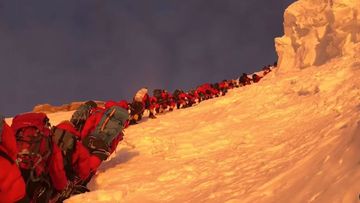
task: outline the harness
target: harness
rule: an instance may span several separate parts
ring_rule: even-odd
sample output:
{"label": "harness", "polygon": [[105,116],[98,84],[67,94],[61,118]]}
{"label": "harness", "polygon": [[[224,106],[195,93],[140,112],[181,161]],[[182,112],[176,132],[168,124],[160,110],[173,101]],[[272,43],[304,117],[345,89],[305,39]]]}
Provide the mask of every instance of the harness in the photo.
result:
{"label": "harness", "polygon": [[6,153],[1,150],[0,151],[0,156],[4,158],[9,161],[12,165],[15,164],[15,161]]}

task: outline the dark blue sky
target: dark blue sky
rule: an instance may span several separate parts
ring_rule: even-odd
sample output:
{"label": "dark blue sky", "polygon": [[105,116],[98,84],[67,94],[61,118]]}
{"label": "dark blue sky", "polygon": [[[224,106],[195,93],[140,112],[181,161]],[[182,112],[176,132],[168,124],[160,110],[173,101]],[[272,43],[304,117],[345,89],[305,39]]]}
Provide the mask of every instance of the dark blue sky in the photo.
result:
{"label": "dark blue sky", "polygon": [[172,91],[176,88],[189,89],[205,82],[215,82],[225,79],[235,78],[243,72],[250,73],[260,69],[264,65],[273,63],[277,59],[274,47],[274,37],[283,35],[283,10],[294,0],[148,0],[85,0],[71,1],[57,0],[25,1],[9,0],[0,2],[0,77],[1,83],[0,112],[7,116],[31,110],[35,104],[46,103],[56,105],[89,99],[104,100],[112,99],[116,100],[125,99],[130,100],[137,89],[146,86],[151,90],[155,88],[164,88]]}

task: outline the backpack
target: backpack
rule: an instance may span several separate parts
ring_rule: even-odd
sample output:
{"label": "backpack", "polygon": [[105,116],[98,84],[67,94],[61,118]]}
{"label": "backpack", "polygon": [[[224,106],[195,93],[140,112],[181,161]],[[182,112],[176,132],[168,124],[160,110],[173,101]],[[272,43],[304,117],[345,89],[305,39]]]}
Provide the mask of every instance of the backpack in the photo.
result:
{"label": "backpack", "polygon": [[95,129],[91,134],[84,139],[83,144],[88,147],[92,151],[103,151],[106,156],[100,158],[105,160],[109,154],[110,148],[112,143],[122,131],[124,125],[126,121],[129,117],[128,111],[118,106],[112,106],[106,110],[100,120]]}
{"label": "backpack", "polygon": [[53,133],[52,137],[52,141],[57,144],[58,147],[62,150],[64,155],[69,154],[71,154],[75,149],[77,139],[75,135],[74,135],[70,132],[59,128],[53,127],[52,131]]}
{"label": "backpack", "polygon": [[134,101],[141,102],[142,102],[143,98],[144,98],[148,91],[146,88],[143,88],[141,89],[135,94]]}
{"label": "backpack", "polygon": [[158,99],[161,99],[162,97],[162,90],[160,89],[154,89],[153,92],[153,96]]}
{"label": "backpack", "polygon": [[72,166],[72,155],[76,148],[77,139],[76,135],[75,135],[68,131],[60,128],[54,127],[52,129],[52,141],[61,149],[63,156],[63,161],[67,177],[71,179],[75,178],[74,177],[74,172]]}
{"label": "backpack", "polygon": [[131,103],[130,106],[130,114],[132,115],[139,114],[139,115],[143,113],[144,109],[145,109],[143,103],[141,102],[137,102],[135,101]]}
{"label": "backpack", "polygon": [[86,121],[90,115],[91,111],[93,107],[92,106],[85,103],[86,104],[82,104],[73,114],[70,120],[70,122],[74,124],[75,128],[79,131],[81,131]]}
{"label": "backpack", "polygon": [[177,101],[179,98],[179,93],[180,95],[183,91],[179,89],[176,89],[173,94],[173,96]]}
{"label": "backpack", "polygon": [[250,80],[252,79],[248,78],[248,77],[246,73],[243,73],[242,77],[241,75],[239,79],[239,80],[242,85],[244,86],[250,84]]}
{"label": "backpack", "polygon": [[51,132],[49,128],[49,120],[45,113],[27,113],[18,115],[14,118],[11,126],[15,133],[17,144],[18,151],[17,162],[23,174],[27,174],[24,178],[26,182],[30,179],[31,181],[36,182],[42,180],[43,177],[47,175],[46,170],[46,165],[51,154],[52,150],[51,140],[50,138]]}

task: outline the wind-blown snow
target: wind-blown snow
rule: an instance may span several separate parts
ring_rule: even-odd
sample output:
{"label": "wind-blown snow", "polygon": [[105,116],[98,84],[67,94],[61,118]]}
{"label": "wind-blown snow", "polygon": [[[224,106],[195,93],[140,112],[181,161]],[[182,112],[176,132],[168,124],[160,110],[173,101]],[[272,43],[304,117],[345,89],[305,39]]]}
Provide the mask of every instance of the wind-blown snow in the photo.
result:
{"label": "wind-blown snow", "polygon": [[[203,102],[194,107],[175,111],[144,122],[126,129],[125,141],[119,145],[116,153],[107,161],[103,163],[98,173],[90,184],[91,192],[72,197],[68,202],[246,202],[357,202],[360,189],[360,95],[359,87],[360,60],[351,57],[332,61],[320,67],[312,67],[296,72],[280,74],[271,73],[259,83],[232,90],[225,96]],[[72,112],[50,114],[51,121],[55,124],[63,119],[69,119]]]}

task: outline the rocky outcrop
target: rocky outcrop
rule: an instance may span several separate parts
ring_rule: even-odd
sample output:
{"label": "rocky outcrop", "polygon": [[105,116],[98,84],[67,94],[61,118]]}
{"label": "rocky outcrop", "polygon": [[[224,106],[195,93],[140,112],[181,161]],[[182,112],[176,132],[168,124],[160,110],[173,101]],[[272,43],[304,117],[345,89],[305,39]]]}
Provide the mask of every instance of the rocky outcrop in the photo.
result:
{"label": "rocky outcrop", "polygon": [[319,66],[334,58],[347,56],[352,57],[358,57],[360,53],[360,0],[299,0],[288,7],[284,14],[284,36],[275,39],[275,44],[278,57],[278,61],[279,71],[285,71],[302,69],[311,66]]}
{"label": "rocky outcrop", "polygon": [[[80,105],[84,103],[85,102],[73,102],[69,104],[65,104],[60,106],[53,106],[49,104],[42,104],[38,105],[33,108],[33,112],[37,112],[52,113],[63,111],[72,111],[77,109]],[[97,105],[102,107],[104,106],[104,102],[100,101],[96,101]]]}

